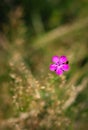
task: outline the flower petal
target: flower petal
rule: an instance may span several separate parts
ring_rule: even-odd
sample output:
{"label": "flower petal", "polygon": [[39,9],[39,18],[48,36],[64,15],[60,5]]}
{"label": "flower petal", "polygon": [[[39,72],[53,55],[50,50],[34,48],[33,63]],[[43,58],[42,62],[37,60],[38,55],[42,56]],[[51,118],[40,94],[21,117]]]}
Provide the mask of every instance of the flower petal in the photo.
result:
{"label": "flower petal", "polygon": [[64,64],[61,66],[62,70],[67,71],[68,71],[70,67],[69,66],[68,64]]}
{"label": "flower petal", "polygon": [[49,68],[51,71],[55,71],[56,67],[56,65],[55,64],[51,64]]}
{"label": "flower petal", "polygon": [[68,61],[66,56],[61,56],[60,59],[59,63],[60,61],[60,64],[62,64]]}
{"label": "flower petal", "polygon": [[59,67],[56,71],[57,76],[58,75],[62,75],[63,74],[63,70],[60,68]]}
{"label": "flower petal", "polygon": [[59,57],[57,56],[53,56],[52,59],[53,62],[55,63],[59,62]]}

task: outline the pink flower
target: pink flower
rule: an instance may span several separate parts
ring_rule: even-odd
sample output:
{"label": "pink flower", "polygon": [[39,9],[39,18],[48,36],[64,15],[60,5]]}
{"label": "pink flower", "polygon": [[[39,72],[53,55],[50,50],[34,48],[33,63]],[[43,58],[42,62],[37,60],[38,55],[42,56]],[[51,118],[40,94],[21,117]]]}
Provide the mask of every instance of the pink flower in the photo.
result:
{"label": "pink flower", "polygon": [[59,56],[54,56],[53,55],[52,60],[54,63],[50,65],[49,69],[52,71],[55,71],[57,75],[62,75],[64,71],[68,71],[69,69],[68,60],[66,56],[62,56],[58,57]]}

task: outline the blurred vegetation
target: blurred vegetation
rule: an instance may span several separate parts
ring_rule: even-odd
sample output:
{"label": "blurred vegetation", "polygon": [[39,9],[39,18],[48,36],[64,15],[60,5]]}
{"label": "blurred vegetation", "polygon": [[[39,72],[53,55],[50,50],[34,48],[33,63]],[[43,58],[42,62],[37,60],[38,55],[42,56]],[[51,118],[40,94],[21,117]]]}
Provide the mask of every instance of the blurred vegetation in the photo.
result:
{"label": "blurred vegetation", "polygon": [[[88,0],[25,0],[0,0],[0,85],[1,89],[0,98],[0,130],[59,130],[88,130],[88,73]],[[49,65],[51,64],[51,60],[53,55],[65,55],[68,57],[70,66],[70,71],[59,77],[55,74],[49,71]]]}

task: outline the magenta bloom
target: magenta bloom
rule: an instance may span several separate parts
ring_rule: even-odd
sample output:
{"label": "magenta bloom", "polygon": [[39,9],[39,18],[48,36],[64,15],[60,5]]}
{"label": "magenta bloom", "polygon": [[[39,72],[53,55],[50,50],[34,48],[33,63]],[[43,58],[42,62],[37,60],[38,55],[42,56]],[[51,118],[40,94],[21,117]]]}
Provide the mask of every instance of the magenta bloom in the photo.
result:
{"label": "magenta bloom", "polygon": [[69,69],[68,60],[66,56],[62,56],[58,57],[59,56],[54,56],[53,55],[52,60],[54,63],[50,65],[49,69],[52,71],[55,71],[57,75],[62,75],[64,71],[68,71]]}

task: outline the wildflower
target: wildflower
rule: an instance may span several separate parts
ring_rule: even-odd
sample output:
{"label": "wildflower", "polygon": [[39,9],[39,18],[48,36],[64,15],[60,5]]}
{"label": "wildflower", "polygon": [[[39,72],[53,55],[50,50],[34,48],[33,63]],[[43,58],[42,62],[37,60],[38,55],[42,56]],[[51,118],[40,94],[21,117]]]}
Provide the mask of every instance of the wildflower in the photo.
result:
{"label": "wildflower", "polygon": [[66,56],[62,56],[58,57],[59,56],[54,56],[53,55],[52,60],[54,63],[55,64],[51,64],[49,68],[51,71],[55,71],[57,75],[62,75],[64,71],[68,71],[69,69],[68,60]]}

